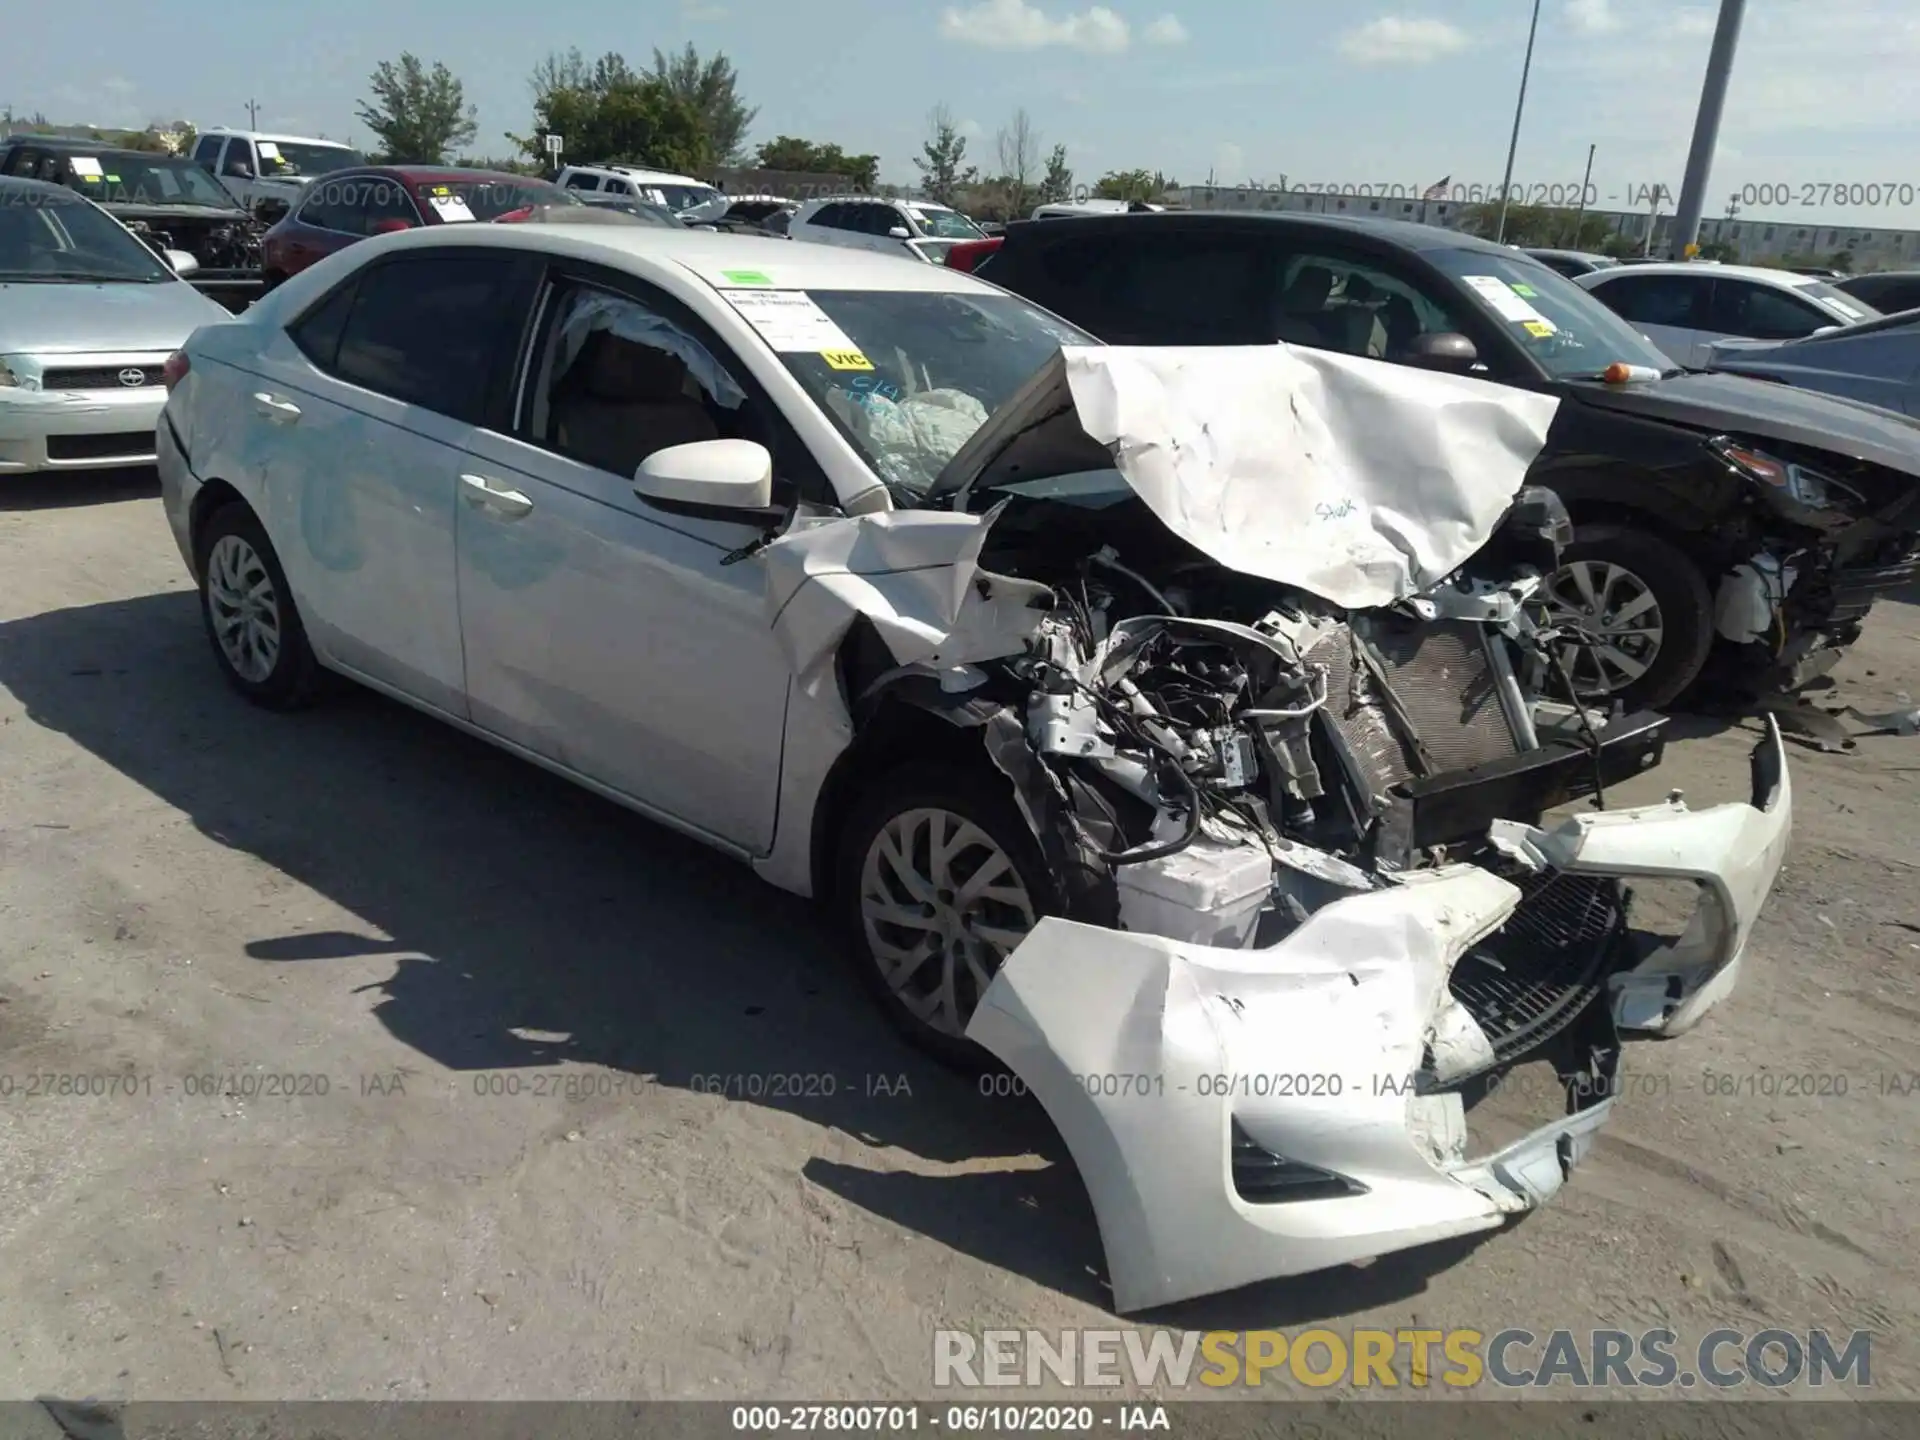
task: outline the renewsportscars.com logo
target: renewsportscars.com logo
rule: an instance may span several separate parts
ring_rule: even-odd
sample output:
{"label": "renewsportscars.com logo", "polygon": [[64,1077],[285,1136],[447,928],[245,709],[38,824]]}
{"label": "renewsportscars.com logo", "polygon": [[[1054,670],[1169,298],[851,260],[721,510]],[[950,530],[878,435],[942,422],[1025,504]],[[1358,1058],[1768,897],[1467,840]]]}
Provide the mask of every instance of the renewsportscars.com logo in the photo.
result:
{"label": "renewsportscars.com logo", "polygon": [[936,1388],[1015,1387],[1254,1387],[1294,1383],[1312,1388],[1584,1389],[1608,1387],[1667,1389],[1870,1387],[1872,1334],[1858,1330],[1836,1337],[1823,1330],[1711,1331],[1689,1346],[1672,1330],[1592,1330],[1354,1329],[1346,1333],[1316,1327],[1303,1331],[1192,1332],[1120,1330],[935,1330],[932,1380]]}

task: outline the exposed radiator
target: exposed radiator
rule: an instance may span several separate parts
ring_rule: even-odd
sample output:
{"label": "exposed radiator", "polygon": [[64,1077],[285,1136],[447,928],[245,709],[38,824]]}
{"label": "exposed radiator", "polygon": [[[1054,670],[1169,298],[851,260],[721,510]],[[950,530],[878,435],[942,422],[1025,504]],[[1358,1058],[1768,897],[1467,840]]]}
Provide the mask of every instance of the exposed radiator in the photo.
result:
{"label": "exposed radiator", "polygon": [[[1462,621],[1386,623],[1371,624],[1368,632],[1389,681],[1436,772],[1464,769],[1518,753],[1521,748],[1503,707],[1487,652],[1484,626]],[[1420,774],[1414,752],[1399,735],[1371,675],[1360,666],[1360,685],[1356,687],[1352,636],[1344,628],[1331,634],[1307,656],[1309,663],[1328,667],[1327,713],[1378,793]]]}

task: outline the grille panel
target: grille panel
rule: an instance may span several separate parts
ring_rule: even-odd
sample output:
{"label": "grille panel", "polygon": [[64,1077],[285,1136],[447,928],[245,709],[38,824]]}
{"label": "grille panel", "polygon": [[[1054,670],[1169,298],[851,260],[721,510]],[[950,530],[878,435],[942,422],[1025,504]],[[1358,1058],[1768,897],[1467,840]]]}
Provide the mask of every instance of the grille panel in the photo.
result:
{"label": "grille panel", "polygon": [[1624,897],[1619,882],[1602,877],[1554,874],[1533,878],[1523,886],[1523,899],[1508,923],[1458,962],[1450,982],[1450,991],[1478,1023],[1493,1046],[1495,1064],[1507,1063],[1529,1053],[1571,1024],[1603,992],[1612,944],[1625,925]]}
{"label": "grille panel", "polygon": [[142,386],[159,386],[162,382],[161,366],[120,366],[52,367],[44,370],[41,384],[46,390],[115,390],[140,388],[124,385],[120,377],[122,371],[140,370]]}
{"label": "grille panel", "polygon": [[156,452],[156,431],[48,436],[46,443],[48,458],[54,460],[77,460],[123,458],[132,461],[151,460]]}

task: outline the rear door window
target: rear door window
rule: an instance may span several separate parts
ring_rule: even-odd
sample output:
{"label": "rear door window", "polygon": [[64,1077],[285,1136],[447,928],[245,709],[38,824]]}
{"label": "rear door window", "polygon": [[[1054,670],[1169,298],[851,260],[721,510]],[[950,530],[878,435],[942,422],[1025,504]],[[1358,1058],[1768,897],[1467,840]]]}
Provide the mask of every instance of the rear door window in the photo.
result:
{"label": "rear door window", "polygon": [[1839,318],[1828,314],[1809,301],[1780,288],[1740,279],[1722,278],[1716,281],[1710,330],[1744,338],[1783,340],[1803,338],[1819,329],[1840,324]]}
{"label": "rear door window", "polygon": [[1711,278],[1672,274],[1666,275],[1619,276],[1595,285],[1590,292],[1624,318],[1637,324],[1696,330],[1710,329]]}
{"label": "rear door window", "polygon": [[322,366],[339,379],[470,424],[482,423],[492,366],[505,359],[518,325],[509,303],[518,262],[516,256],[426,252],[388,261],[363,272],[331,366]]}
{"label": "rear door window", "polygon": [[1029,293],[1030,298],[1113,344],[1216,345],[1268,343],[1266,318],[1275,269],[1269,248],[1252,236],[1216,234],[1150,236],[1124,241],[1109,232],[1045,245],[1031,271],[1039,282]]}
{"label": "rear door window", "polygon": [[1291,250],[1283,260],[1273,311],[1272,337],[1289,343],[1333,350],[1363,358],[1406,362],[1412,343],[1424,334],[1469,333],[1478,328],[1466,321],[1440,288],[1374,256],[1318,245],[1312,250]]}

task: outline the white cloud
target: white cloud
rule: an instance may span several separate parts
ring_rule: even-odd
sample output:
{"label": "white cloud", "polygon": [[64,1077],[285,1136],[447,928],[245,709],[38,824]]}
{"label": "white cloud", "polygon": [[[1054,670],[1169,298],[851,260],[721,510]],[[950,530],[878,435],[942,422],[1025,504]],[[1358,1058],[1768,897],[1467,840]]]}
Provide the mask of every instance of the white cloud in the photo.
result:
{"label": "white cloud", "polygon": [[1670,33],[1677,36],[1700,37],[1710,36],[1716,27],[1716,16],[1713,10],[1702,7],[1685,7],[1671,13],[1668,21]]}
{"label": "white cloud", "polygon": [[1423,64],[1464,49],[1469,42],[1466,33],[1442,20],[1402,16],[1382,17],[1344,33],[1338,41],[1340,52],[1353,63],[1365,65],[1398,64]]}
{"label": "white cloud", "polygon": [[1092,53],[1111,54],[1127,50],[1132,37],[1127,21],[1105,6],[1095,5],[1082,12],[1055,17],[1022,0],[982,0],[968,9],[947,8],[941,15],[940,34],[951,41],[996,50],[1032,50],[1062,46]]}
{"label": "white cloud", "polygon": [[1220,184],[1234,184],[1244,179],[1246,174],[1245,152],[1240,145],[1230,142],[1224,142],[1217,147],[1214,165],[1216,182]]}
{"label": "white cloud", "polygon": [[1191,36],[1183,24],[1174,14],[1166,14],[1153,21],[1143,30],[1143,37],[1147,43],[1158,45],[1177,45],[1185,43]]}
{"label": "white cloud", "polygon": [[1623,28],[1623,21],[1613,11],[1610,0],[1566,0],[1565,9],[1569,23],[1576,32],[1587,34],[1601,34],[1614,32]]}
{"label": "white cloud", "polygon": [[959,123],[956,130],[960,136],[967,139],[976,139],[981,137],[985,132],[983,125],[977,119],[966,119]]}

